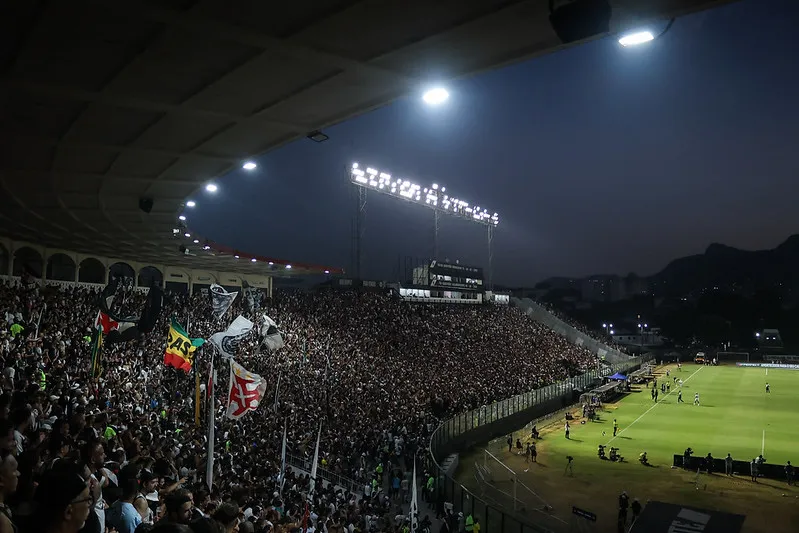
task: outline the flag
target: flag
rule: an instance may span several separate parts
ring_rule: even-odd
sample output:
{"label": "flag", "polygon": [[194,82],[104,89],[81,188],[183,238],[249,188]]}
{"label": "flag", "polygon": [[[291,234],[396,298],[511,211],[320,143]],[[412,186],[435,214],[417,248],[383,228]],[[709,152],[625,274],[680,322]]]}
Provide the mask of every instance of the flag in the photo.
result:
{"label": "flag", "polygon": [[253,329],[253,322],[240,315],[228,326],[226,331],[216,333],[208,340],[218,348],[223,359],[231,358],[235,356],[239,344],[243,342]]}
{"label": "flag", "polygon": [[414,464],[413,468],[411,500],[409,511],[410,523],[410,529],[411,533],[415,533],[417,529],[418,511],[417,480],[416,460],[414,455]]}
{"label": "flag", "polygon": [[99,310],[94,325],[95,329],[102,329],[102,333],[107,335],[110,331],[114,330],[118,330],[120,325],[119,322],[115,321],[101,310]]}
{"label": "flag", "polygon": [[228,310],[239,293],[237,292],[228,293],[222,286],[213,283],[210,287],[211,299],[213,311],[216,317],[221,319]]}
{"label": "flag", "polygon": [[195,350],[206,341],[203,339],[191,339],[183,328],[173,316],[171,323],[164,358],[164,365],[176,368],[181,369],[187,372],[192,368]]}
{"label": "flag", "polygon": [[91,376],[96,379],[101,374],[102,368],[102,355],[103,335],[102,328],[96,328],[93,332],[91,340]]}
{"label": "flag", "polygon": [[243,279],[242,283],[243,293],[245,295],[248,309],[250,312],[254,314],[258,312],[260,306],[259,304],[260,296],[255,288],[251,287],[247,281]]}
{"label": "flag", "polygon": [[281,468],[279,480],[279,493],[282,497],[282,492],[285,480],[286,463],[287,447],[287,418],[284,418],[284,428],[282,445],[281,460]]}
{"label": "flag", "polygon": [[315,490],[318,465],[319,453],[320,442],[321,436],[322,422],[320,419],[319,427],[313,461],[310,474],[310,487],[308,496],[308,500],[312,498]]}
{"label": "flag", "polygon": [[115,277],[106,286],[101,293],[99,299],[99,311],[95,321],[95,327],[102,327],[108,343],[127,342],[153,330],[160,315],[163,299],[163,291],[156,285],[150,288],[144,305],[139,316],[122,316],[111,310],[113,305],[119,284],[119,279]]}
{"label": "flag", "polygon": [[228,403],[227,414],[228,418],[237,419],[241,417],[249,411],[255,410],[258,406],[263,398],[266,388],[266,384],[263,378],[258,375],[248,371],[242,366],[237,363],[231,357],[230,362],[230,387],[228,397]]}
{"label": "flag", "polygon": [[207,449],[206,482],[209,492],[213,492],[214,451],[215,439],[215,412],[214,389],[214,377],[215,373],[214,364],[214,357],[212,352],[207,390],[208,399],[206,405],[208,419]]}
{"label": "flag", "polygon": [[262,342],[269,350],[274,351],[284,346],[284,342],[275,322],[264,313],[260,332],[263,338]]}

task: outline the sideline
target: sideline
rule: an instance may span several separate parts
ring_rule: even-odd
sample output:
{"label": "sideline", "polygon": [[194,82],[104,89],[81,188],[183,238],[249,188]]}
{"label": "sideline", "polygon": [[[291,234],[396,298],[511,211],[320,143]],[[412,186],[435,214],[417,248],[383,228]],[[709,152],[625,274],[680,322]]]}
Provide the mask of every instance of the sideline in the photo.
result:
{"label": "sideline", "polygon": [[764,455],[765,443],[765,428],[763,431],[762,437],[761,452],[761,456]]}
{"label": "sideline", "polygon": [[[605,446],[607,446],[628,429],[640,420],[647,414],[659,405],[660,401],[653,405],[626,427],[617,432],[617,435],[612,437],[606,444]],[[683,381],[683,384],[687,383],[690,379],[700,372],[705,366],[701,366]],[[672,394],[680,389],[680,387],[676,387],[664,396],[663,400]]]}

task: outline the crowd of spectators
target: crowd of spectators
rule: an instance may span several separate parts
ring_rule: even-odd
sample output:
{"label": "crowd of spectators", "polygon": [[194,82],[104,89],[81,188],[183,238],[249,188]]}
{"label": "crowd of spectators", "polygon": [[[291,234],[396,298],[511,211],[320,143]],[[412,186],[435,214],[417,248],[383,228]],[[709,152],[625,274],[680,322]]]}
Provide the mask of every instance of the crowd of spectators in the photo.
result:
{"label": "crowd of spectators", "polygon": [[601,340],[607,346],[624,354],[629,354],[628,347],[618,343],[614,342],[609,329],[592,327],[559,310],[553,305],[547,302],[537,301],[538,304],[544,308],[550,313],[564,322],[590,337]]}
{"label": "crowd of spectators", "polygon": [[[166,531],[291,532],[303,527],[335,533],[362,531],[399,531],[405,527],[401,505],[406,502],[414,456],[423,456],[431,433],[442,418],[580,373],[595,363],[592,355],[515,310],[506,307],[409,304],[387,294],[349,292],[289,292],[262,301],[262,309],[278,323],[286,345],[274,353],[258,347],[256,337],[239,348],[236,361],[267,379],[267,389],[261,407],[235,422],[224,417],[228,377],[225,363],[218,358],[217,400],[211,405],[202,395],[202,409],[216,409],[215,467],[213,488],[205,487],[207,429],[194,423],[195,377],[162,365],[169,319],[175,315],[192,337],[208,338],[245,310],[240,297],[221,321],[212,315],[207,295],[167,294],[157,328],[139,340],[104,347],[103,373],[96,380],[89,375],[90,337],[97,311],[97,289],[23,286],[13,281],[0,284],[0,355],[3,391],[0,397],[0,532],[47,533]],[[364,489],[356,494],[318,483],[308,505],[309,475],[289,470],[282,491],[278,481],[284,420],[288,429],[288,452],[308,458],[313,455],[319,420],[321,424],[320,467],[360,481]],[[144,297],[132,291],[115,300],[122,311],[137,311]],[[210,347],[194,360],[204,383],[207,379]]]}

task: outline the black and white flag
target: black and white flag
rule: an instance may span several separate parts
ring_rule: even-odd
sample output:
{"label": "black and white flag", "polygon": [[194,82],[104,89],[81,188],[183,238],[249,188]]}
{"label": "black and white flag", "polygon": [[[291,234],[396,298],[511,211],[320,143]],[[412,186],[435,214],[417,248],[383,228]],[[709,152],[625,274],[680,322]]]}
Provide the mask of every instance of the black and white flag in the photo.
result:
{"label": "black and white flag", "polygon": [[258,313],[260,306],[260,295],[257,289],[250,286],[246,280],[242,280],[242,290],[245,297],[248,309],[252,313]]}
{"label": "black and white flag", "polygon": [[216,333],[210,337],[209,341],[217,347],[223,359],[228,359],[235,356],[239,345],[244,341],[251,332],[253,327],[253,322],[240,315],[228,326],[226,331]]}
{"label": "black and white flag", "polygon": [[284,341],[279,331],[275,322],[264,313],[260,331],[263,338],[262,343],[271,351],[278,350],[284,346]]}
{"label": "black and white flag", "polygon": [[222,318],[230,307],[237,296],[239,292],[228,292],[221,286],[217,284],[212,284],[210,288],[211,294],[211,299],[213,311],[217,318]]}

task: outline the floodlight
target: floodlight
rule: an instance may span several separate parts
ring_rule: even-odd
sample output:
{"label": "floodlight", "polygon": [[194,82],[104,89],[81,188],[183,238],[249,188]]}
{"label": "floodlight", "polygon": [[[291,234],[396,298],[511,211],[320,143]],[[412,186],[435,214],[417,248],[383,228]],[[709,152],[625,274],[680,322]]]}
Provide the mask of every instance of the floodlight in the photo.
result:
{"label": "floodlight", "polygon": [[186,220],[186,216],[185,215],[181,215],[177,218],[179,218],[179,220],[184,221]]}
{"label": "floodlight", "polygon": [[613,328],[613,324],[609,324],[609,327],[612,328]]}
{"label": "floodlight", "polygon": [[199,242],[199,240],[198,239],[195,239],[194,238],[193,243],[198,244]]}
{"label": "floodlight", "polygon": [[639,323],[638,326],[638,328],[641,328],[642,326],[643,325]]}
{"label": "floodlight", "polygon": [[322,132],[317,130],[316,130],[306,135],[307,138],[315,142],[320,143],[325,141],[329,139],[329,136]]}
{"label": "floodlight", "polygon": [[251,161],[247,161],[242,165],[242,169],[250,171],[255,169],[256,167],[257,169],[257,165],[255,162]]}
{"label": "floodlight", "polygon": [[648,326],[648,324],[644,324],[644,328],[647,328]]}
{"label": "floodlight", "polygon": [[269,266],[273,266],[275,264],[271,261],[269,261],[268,264]]}
{"label": "floodlight", "polygon": [[210,248],[210,246],[208,245],[204,245],[203,248],[205,250],[209,250]]}
{"label": "floodlight", "polygon": [[207,192],[215,193],[218,189],[217,185],[213,183],[208,183],[205,188]]}
{"label": "floodlight", "polygon": [[292,269],[292,265],[288,264],[284,267],[287,269]]}
{"label": "floodlight", "polygon": [[329,270],[325,270],[324,273],[326,274],[330,274],[330,271]]}
{"label": "floodlight", "polygon": [[196,204],[194,201],[190,200],[188,201],[187,201],[185,205],[188,207],[192,208],[196,206]]}
{"label": "floodlight", "polygon": [[191,236],[191,234],[187,232],[188,233],[186,233],[183,235],[187,238],[190,238]]}
{"label": "floodlight", "polygon": [[238,255],[234,255],[234,258],[238,259],[241,257]]}
{"label": "floodlight", "polygon": [[623,46],[627,47],[640,45],[654,40],[655,36],[650,31],[646,30],[647,31],[640,31],[632,33],[626,34],[619,38],[618,42]]}
{"label": "floodlight", "polygon": [[433,105],[438,105],[444,102],[449,98],[449,94],[447,90],[442,87],[437,87],[429,90],[425,92],[423,96],[423,100],[428,104]]}
{"label": "floodlight", "polygon": [[351,181],[357,186],[383,193],[397,198],[401,198],[434,209],[444,211],[450,214],[491,226],[498,226],[499,216],[496,212],[492,214],[486,209],[478,206],[471,207],[469,203],[443,194],[446,189],[437,183],[433,183],[430,187],[424,187],[407,179],[401,178],[392,178],[391,174],[368,166],[364,172],[357,163],[353,163],[350,173]]}
{"label": "floodlight", "polygon": [[251,262],[257,262],[257,259],[255,258],[251,258]]}
{"label": "floodlight", "polygon": [[603,328],[607,328],[608,327],[607,324],[603,323],[602,326]]}
{"label": "floodlight", "polygon": [[177,228],[173,228],[173,235],[175,235],[179,234],[181,230]]}
{"label": "floodlight", "polygon": [[614,334],[614,330],[610,330],[610,334],[613,335]]}

